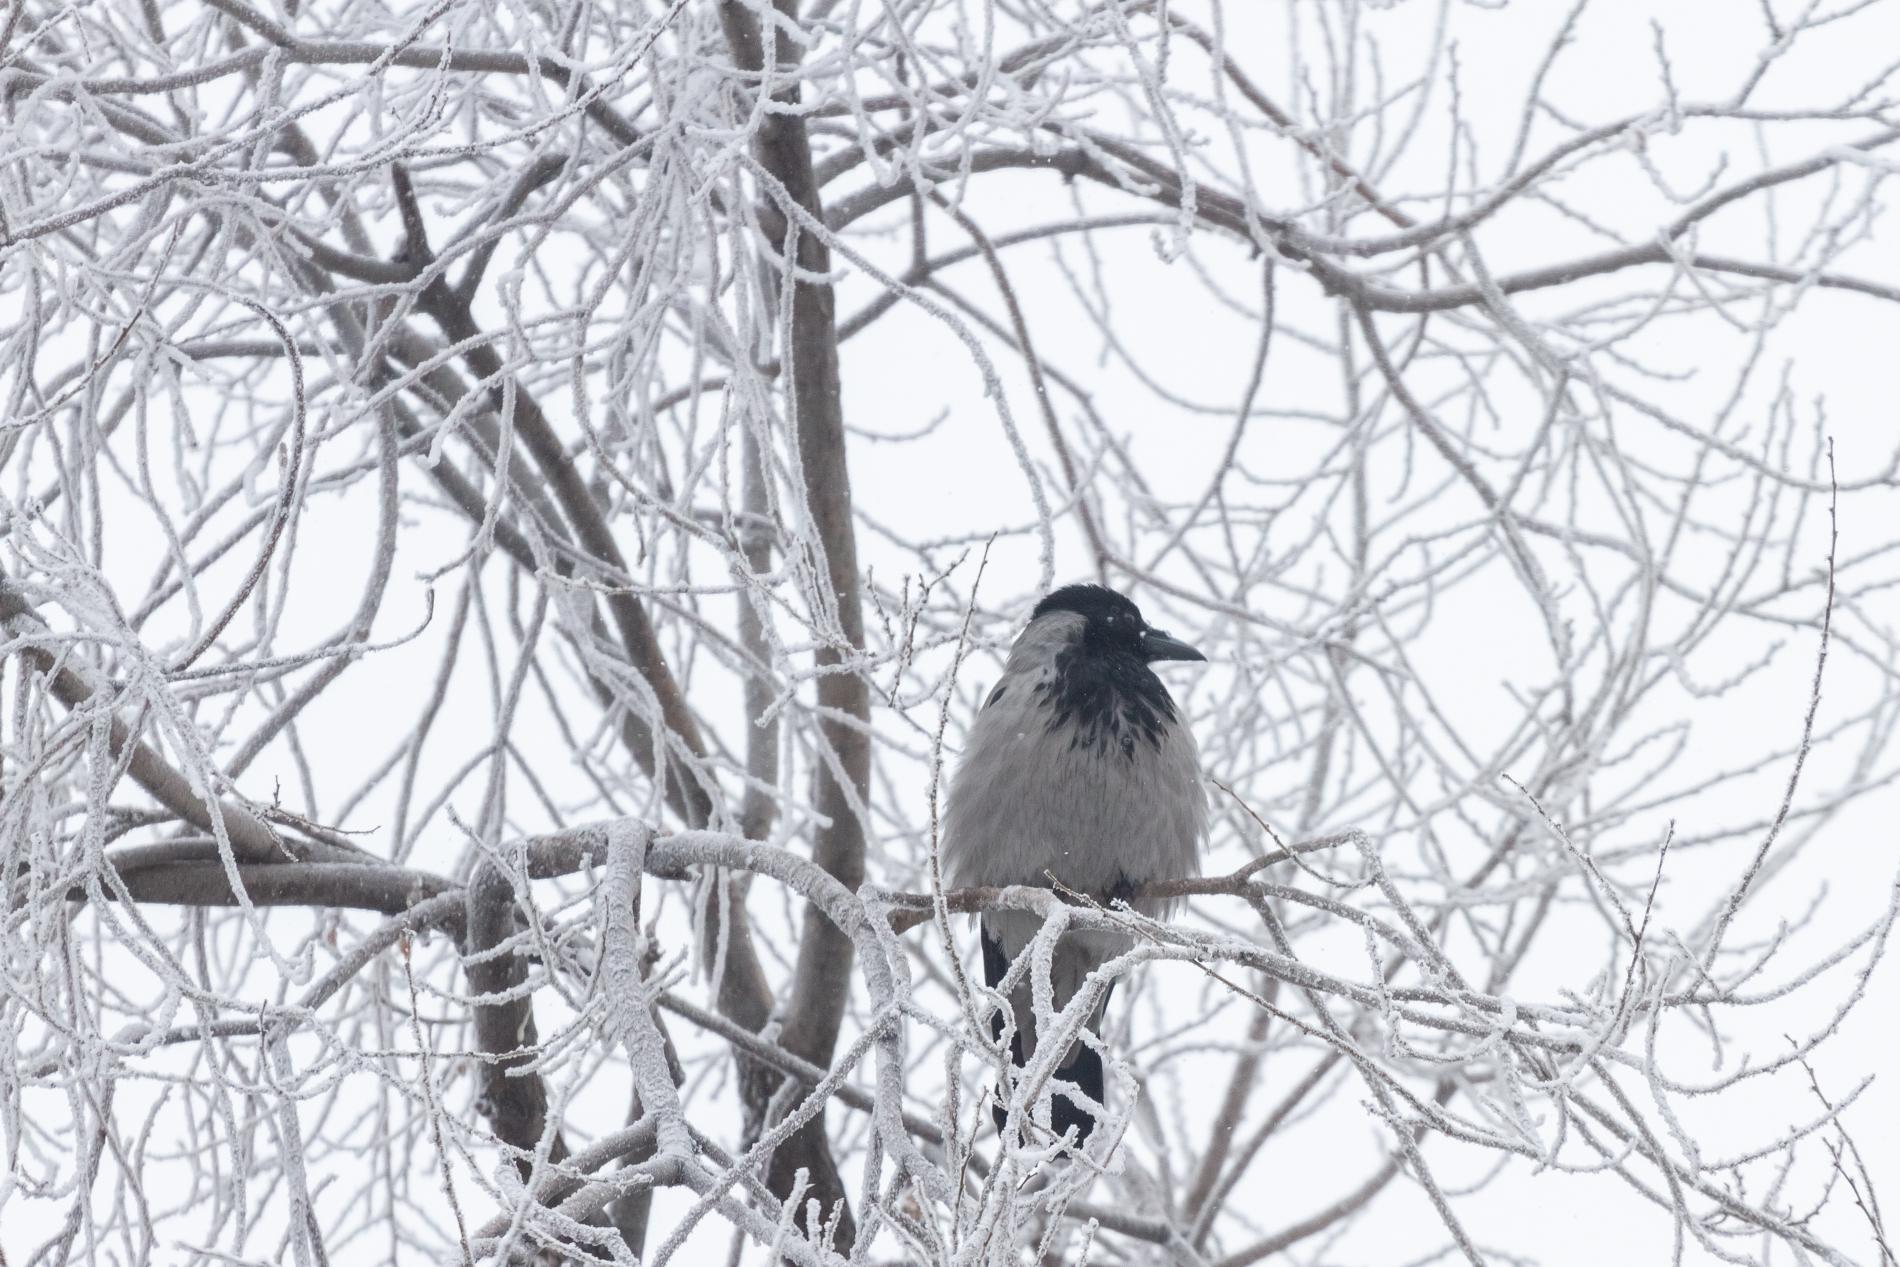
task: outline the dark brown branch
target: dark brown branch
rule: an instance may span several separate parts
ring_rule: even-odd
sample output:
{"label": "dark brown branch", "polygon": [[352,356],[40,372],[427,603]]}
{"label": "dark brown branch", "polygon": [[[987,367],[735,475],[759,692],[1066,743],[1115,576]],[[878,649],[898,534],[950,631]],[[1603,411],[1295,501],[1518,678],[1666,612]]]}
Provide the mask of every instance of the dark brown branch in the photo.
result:
{"label": "dark brown branch", "polygon": [[[288,862],[276,864],[239,864],[236,869],[246,899],[253,906],[292,906],[361,909],[395,916],[426,900],[458,890],[453,882],[427,873],[394,866],[324,862]],[[221,861],[179,863],[120,872],[127,893],[138,902],[197,907],[229,907],[241,905]],[[76,888],[70,894],[75,900],[86,897],[85,890]],[[107,897],[117,897],[111,885],[102,887]]]}
{"label": "dark brown branch", "polygon": [[[1348,833],[1322,837],[1269,851],[1233,871],[1222,875],[1153,882],[1137,887],[1130,896],[1134,899],[1175,899],[1194,896],[1248,896],[1253,878],[1266,868],[1309,854],[1334,850],[1354,841],[1355,837]],[[890,909],[890,925],[900,933],[930,921],[935,899],[928,893],[898,893],[883,894],[881,899]],[[970,887],[946,891],[942,898],[949,912],[963,914],[1000,909],[1003,889],[994,887]]]}
{"label": "dark brown branch", "polygon": [[[492,214],[493,221],[506,221],[519,212],[529,196],[553,179],[566,167],[567,159],[555,156],[542,156],[531,163],[519,174],[506,196]],[[472,302],[499,242],[499,237],[491,233],[475,249],[454,288],[463,302]]]}
{"label": "dark brown branch", "polygon": [[[644,740],[633,747],[641,765],[661,783],[668,804],[687,826],[700,826],[710,821],[712,792],[698,777],[691,762],[706,752],[697,723],[674,677],[643,604],[622,588],[603,596],[625,656],[652,689],[660,707],[663,730],[657,732],[629,709],[626,723]],[[594,496],[576,465],[568,459],[554,429],[532,393],[518,382],[513,385],[513,432],[528,449],[582,549],[601,566],[611,584],[624,587],[633,576]],[[434,275],[422,289],[419,305],[434,319],[483,383],[497,412],[505,408],[510,394],[503,362],[475,322],[467,298]],[[672,736],[686,749],[685,757],[673,751]]]}
{"label": "dark brown branch", "polygon": [[[361,853],[320,842],[289,839],[281,835],[249,808],[229,801],[206,802],[185,775],[170,764],[157,750],[134,737],[130,727],[115,714],[110,721],[109,749],[115,761],[125,758],[130,776],[161,805],[185,821],[215,836],[213,804],[236,857],[253,862],[274,862],[300,858],[361,859]],[[52,694],[75,713],[102,706],[93,689],[72,669],[56,663],[52,654],[27,642],[18,652],[48,678]],[[0,621],[26,636],[46,631],[37,614],[7,579],[0,575]]]}
{"label": "dark brown branch", "polygon": [[[831,251],[816,234],[800,232],[793,218],[771,200],[782,197],[822,223],[823,215],[805,121],[795,110],[764,112],[751,138],[754,157],[778,189],[771,190],[762,219],[792,289],[787,354],[800,471],[824,563],[828,592],[813,596],[813,618],[822,630],[834,616],[841,644],[821,644],[815,654],[821,741],[831,756],[816,763],[814,799],[818,820],[812,858],[850,891],[863,882],[865,841],[857,806],[867,803],[870,778],[869,690],[864,678],[846,666],[865,646],[853,511],[845,447],[834,295],[828,280]],[[806,908],[782,1041],[787,1050],[817,1065],[830,1064],[851,987],[854,946],[815,906]],[[857,1231],[829,1148],[822,1111],[774,1154],[767,1183],[781,1197],[792,1191],[798,1169],[808,1170],[821,1209],[838,1212],[840,1243],[853,1244]],[[734,65],[761,80],[777,102],[796,107],[801,97],[796,68],[796,46],[782,38],[769,68],[764,32],[751,10],[737,0],[723,0],[719,15]],[[796,0],[774,0],[779,16],[796,22]]]}
{"label": "dark brown branch", "polygon": [[[478,1072],[478,1108],[502,1143],[515,1151],[516,1171],[525,1179],[533,1172],[531,1158],[548,1130],[549,1101],[543,1077],[524,1068],[536,1055],[538,1036],[530,994],[521,991],[508,998],[485,1002],[478,998],[472,1009],[475,1046],[482,1054]],[[471,994],[490,998],[520,990],[527,980],[527,965],[518,953],[497,949],[517,932],[513,880],[488,858],[480,860],[466,892],[464,968]],[[565,1140],[557,1131],[547,1156],[557,1163],[568,1155]]]}
{"label": "dark brown branch", "polygon": [[[1197,187],[1195,216],[1201,223],[1252,242],[1255,225],[1267,232],[1282,255],[1305,262],[1321,286],[1375,311],[1420,314],[1481,305],[1487,296],[1478,284],[1449,286],[1427,291],[1407,291],[1378,284],[1328,259],[1336,244],[1313,241],[1262,209],[1250,209],[1240,199],[1215,189]],[[1842,163],[1838,148],[1798,163],[1767,171],[1705,199],[1660,231],[1661,241],[1607,251],[1592,256],[1496,277],[1496,290],[1506,295],[1542,290],[1635,267],[1676,263],[1678,257],[1665,246],[1723,207],[1751,193],[1804,178]],[[1131,147],[1104,137],[1091,139],[1094,146],[1130,169],[1119,174],[1082,149],[1066,147],[1049,154],[1028,148],[998,148],[977,153],[967,162],[972,173],[1010,169],[1050,169],[1178,209],[1182,195],[1175,172]],[[1689,254],[1684,257],[1692,266],[1777,281],[1852,291],[1900,302],[1900,288],[1846,275],[1795,270],[1713,255]],[[833,204],[825,223],[838,230],[909,193],[905,185],[864,189]],[[1900,138],[1900,129],[1890,129],[1843,148],[1872,151]],[[1150,186],[1144,190],[1130,189],[1131,182]]]}
{"label": "dark brown branch", "polygon": [[[210,5],[276,45],[288,62],[312,65],[388,64],[433,72],[530,75],[546,79],[567,89],[573,75],[569,66],[549,58],[510,52],[411,44],[392,51],[389,43],[304,40],[239,0],[206,0]],[[585,113],[622,146],[637,145],[652,139],[601,100],[602,90],[581,76],[573,86],[572,98],[586,102]],[[154,80],[112,80],[86,85],[89,93],[138,93],[170,90],[172,76]],[[218,65],[230,67],[237,57]]]}

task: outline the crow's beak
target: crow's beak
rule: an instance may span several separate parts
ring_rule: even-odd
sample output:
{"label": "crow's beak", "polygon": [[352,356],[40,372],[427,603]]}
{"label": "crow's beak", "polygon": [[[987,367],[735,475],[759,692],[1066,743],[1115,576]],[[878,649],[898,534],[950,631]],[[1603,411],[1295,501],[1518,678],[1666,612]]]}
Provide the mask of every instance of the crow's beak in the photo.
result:
{"label": "crow's beak", "polygon": [[1205,661],[1206,657],[1195,648],[1161,631],[1149,629],[1142,636],[1142,652],[1147,661],[1173,660],[1180,661]]}

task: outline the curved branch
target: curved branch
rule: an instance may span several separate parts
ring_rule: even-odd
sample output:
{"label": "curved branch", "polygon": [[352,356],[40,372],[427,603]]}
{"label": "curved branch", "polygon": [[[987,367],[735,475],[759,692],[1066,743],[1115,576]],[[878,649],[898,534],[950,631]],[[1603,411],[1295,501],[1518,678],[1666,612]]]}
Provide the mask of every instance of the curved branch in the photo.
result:
{"label": "curved branch", "polygon": [[[222,830],[238,858],[253,862],[271,862],[289,859],[364,860],[360,851],[317,841],[286,839],[248,807],[225,800],[204,798],[187,776],[169,763],[157,750],[134,737],[130,727],[114,713],[110,722],[109,749],[115,761],[125,759],[127,772],[155,800],[178,817],[215,836]],[[48,677],[50,690],[69,709],[79,712],[103,706],[102,691],[88,685],[73,668],[57,663],[53,655],[34,643],[50,635],[44,623],[8,579],[0,575],[0,627],[13,636],[18,653]]]}

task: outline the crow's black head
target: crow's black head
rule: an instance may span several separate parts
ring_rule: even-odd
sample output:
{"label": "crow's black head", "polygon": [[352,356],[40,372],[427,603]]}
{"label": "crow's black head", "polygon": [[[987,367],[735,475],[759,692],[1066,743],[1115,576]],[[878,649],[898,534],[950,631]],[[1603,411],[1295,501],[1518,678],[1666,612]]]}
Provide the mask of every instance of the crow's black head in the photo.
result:
{"label": "crow's black head", "polygon": [[1143,743],[1158,747],[1163,727],[1175,719],[1173,702],[1149,663],[1160,660],[1201,660],[1205,658],[1192,647],[1148,626],[1134,603],[1118,593],[1096,585],[1079,584],[1052,591],[1036,608],[1031,621],[1056,613],[1073,613],[1086,622],[1070,644],[1056,659],[1054,676],[1036,687],[1051,707],[1051,731],[1067,731],[1074,747],[1116,749],[1132,760]]}
{"label": "crow's black head", "polygon": [[1206,657],[1189,645],[1147,625],[1136,605],[1123,595],[1096,584],[1074,584],[1057,589],[1044,598],[1033,611],[1032,620],[1053,612],[1071,612],[1086,619],[1081,641],[1085,654],[1130,657],[1143,663],[1161,660],[1202,660]]}

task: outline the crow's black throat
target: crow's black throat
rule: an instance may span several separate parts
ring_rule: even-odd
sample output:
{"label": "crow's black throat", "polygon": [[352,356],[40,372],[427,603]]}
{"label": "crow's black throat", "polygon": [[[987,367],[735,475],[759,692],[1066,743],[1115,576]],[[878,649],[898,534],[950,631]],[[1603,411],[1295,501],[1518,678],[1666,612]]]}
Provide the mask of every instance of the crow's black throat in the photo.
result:
{"label": "crow's black throat", "polygon": [[1037,688],[1044,693],[1051,710],[1050,733],[1069,732],[1072,748],[1118,750],[1131,760],[1142,742],[1158,750],[1165,727],[1176,719],[1173,702],[1160,678],[1139,658],[1117,649],[1093,648],[1085,637],[1056,657],[1054,676]]}

